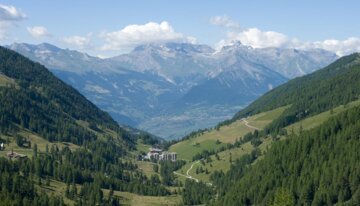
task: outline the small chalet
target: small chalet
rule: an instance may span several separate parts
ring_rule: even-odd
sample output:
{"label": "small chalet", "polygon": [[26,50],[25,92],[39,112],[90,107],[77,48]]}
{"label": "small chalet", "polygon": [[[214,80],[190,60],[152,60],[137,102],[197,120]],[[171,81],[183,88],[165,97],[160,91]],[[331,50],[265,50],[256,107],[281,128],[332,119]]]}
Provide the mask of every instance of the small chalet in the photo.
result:
{"label": "small chalet", "polygon": [[20,153],[13,152],[13,149],[12,151],[7,153],[7,158],[10,160],[18,160],[27,158],[27,156],[23,154],[18,154]]}

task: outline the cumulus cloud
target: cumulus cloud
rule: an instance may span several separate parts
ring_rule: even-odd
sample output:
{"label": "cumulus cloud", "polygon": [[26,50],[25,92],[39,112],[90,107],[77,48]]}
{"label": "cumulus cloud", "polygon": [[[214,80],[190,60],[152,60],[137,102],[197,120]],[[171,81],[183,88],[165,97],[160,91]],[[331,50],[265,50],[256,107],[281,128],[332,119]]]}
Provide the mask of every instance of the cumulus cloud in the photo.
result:
{"label": "cumulus cloud", "polygon": [[32,36],[35,38],[50,37],[52,36],[45,27],[39,26],[36,26],[32,27],[27,27],[27,30],[30,34]]}
{"label": "cumulus cloud", "polygon": [[272,31],[262,31],[257,28],[252,28],[237,32],[227,32],[227,39],[221,40],[217,45],[218,49],[230,44],[235,41],[239,41],[243,44],[255,48],[263,48],[270,47],[287,48],[310,49],[322,49],[336,53],[337,55],[342,56],[356,52],[360,52],[360,38],[355,37],[351,37],[347,39],[343,40],[330,39],[321,41],[307,42],[301,41],[296,38],[290,38],[284,34],[278,32]]}
{"label": "cumulus cloud", "polygon": [[13,6],[6,5],[2,4],[0,4],[0,40],[2,40],[6,38],[9,30],[16,22],[26,19],[26,14],[19,10]]}
{"label": "cumulus cloud", "polygon": [[22,11],[17,9],[13,6],[6,5],[0,4],[0,21],[17,21],[22,20],[26,18],[26,16]]}
{"label": "cumulus cloud", "polygon": [[62,41],[72,47],[77,47],[75,48],[83,49],[91,47],[91,41],[92,33],[90,33],[85,36],[80,36],[76,35],[62,38]]}
{"label": "cumulus cloud", "polygon": [[[216,46],[217,49],[220,49],[224,46],[231,44],[235,41],[239,41],[243,44],[255,48],[264,48],[269,47],[288,48],[309,49],[313,49],[315,48],[327,50],[335,53],[340,56],[341,56],[356,52],[360,52],[360,38],[356,37],[351,37],[347,39],[343,40],[329,39],[327,40],[310,42],[302,41],[296,38],[291,38],[284,34],[274,31],[263,31],[257,28],[240,29],[240,25],[233,21],[229,18],[225,16],[217,16],[210,19],[210,23],[215,25],[222,26],[227,28],[227,38],[219,41]],[[236,27],[233,25],[237,25]]]}
{"label": "cumulus cloud", "polygon": [[195,38],[187,36],[181,33],[176,32],[172,26],[168,22],[164,21],[160,23],[150,22],[143,25],[129,25],[122,29],[118,31],[108,32],[103,32],[100,36],[105,42],[101,49],[104,50],[127,50],[139,45],[144,44],[160,42],[184,42],[195,43]]}
{"label": "cumulus cloud", "polygon": [[237,40],[241,42],[246,45],[249,45],[255,48],[274,47],[284,47],[288,46],[291,41],[286,35],[273,31],[262,31],[257,28],[249,28],[251,29],[247,29],[240,32],[229,32],[228,35],[228,39],[234,41],[232,40]]}
{"label": "cumulus cloud", "polygon": [[240,29],[240,25],[235,21],[231,19],[227,16],[215,16],[211,18],[210,19],[210,23],[214,25],[220,26],[228,28]]}
{"label": "cumulus cloud", "polygon": [[360,38],[355,37],[351,37],[349,38],[344,40],[340,40],[332,39],[322,41],[318,41],[307,43],[304,44],[304,47],[309,48],[319,48],[335,52],[337,55],[341,56],[356,52],[360,52]]}
{"label": "cumulus cloud", "polygon": [[298,42],[297,40],[288,38],[286,35],[275,31],[261,31],[260,29],[256,28],[241,29],[240,24],[227,16],[215,16],[210,19],[210,23],[214,25],[223,27],[227,29],[226,34],[227,38],[220,41],[216,46],[217,48],[221,48],[226,45],[231,44],[235,41],[239,41],[243,44],[254,48],[277,47],[285,47],[290,46]]}

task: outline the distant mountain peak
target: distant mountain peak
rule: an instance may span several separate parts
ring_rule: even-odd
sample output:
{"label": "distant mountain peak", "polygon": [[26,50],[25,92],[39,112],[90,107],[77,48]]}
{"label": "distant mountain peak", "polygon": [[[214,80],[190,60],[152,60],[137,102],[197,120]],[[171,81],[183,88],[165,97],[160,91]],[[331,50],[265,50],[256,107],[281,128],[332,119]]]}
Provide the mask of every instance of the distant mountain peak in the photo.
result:
{"label": "distant mountain peak", "polygon": [[58,47],[54,45],[47,43],[43,42],[45,43],[42,43],[37,45],[39,48],[48,49],[52,51],[58,51],[62,50]]}
{"label": "distant mountain peak", "polygon": [[13,50],[24,50],[29,52],[32,51],[47,50],[53,52],[57,52],[61,50],[60,48],[48,43],[43,43],[35,45],[31,44],[23,43],[14,43],[9,46],[8,47]]}
{"label": "distant mountain peak", "polygon": [[[98,71],[105,71],[110,70],[108,64],[103,64],[103,60],[97,57],[94,57],[82,52],[74,50],[68,49],[63,49],[48,43],[43,43],[35,45],[24,43],[14,43],[6,47],[10,49],[18,52],[25,56],[37,61],[51,69],[55,70],[59,70],[76,72],[80,73],[97,70]],[[116,70],[112,66],[112,71]]]}
{"label": "distant mountain peak", "polygon": [[164,43],[152,43],[140,45],[134,48],[132,52],[151,51],[163,51],[181,53],[210,53],[215,52],[213,48],[207,45],[196,44],[188,43],[170,42],[166,42]]}
{"label": "distant mountain peak", "polygon": [[238,40],[233,40],[228,43],[222,46],[220,50],[223,51],[235,50],[242,49],[248,50],[253,49],[253,47],[246,45],[242,44],[242,42]]}

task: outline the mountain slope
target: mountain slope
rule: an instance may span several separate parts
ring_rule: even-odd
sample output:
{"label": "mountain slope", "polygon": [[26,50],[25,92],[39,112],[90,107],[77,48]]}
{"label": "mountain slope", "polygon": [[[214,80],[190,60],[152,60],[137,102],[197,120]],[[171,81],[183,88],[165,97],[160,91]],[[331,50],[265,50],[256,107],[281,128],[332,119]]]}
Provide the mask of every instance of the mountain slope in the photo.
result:
{"label": "mountain slope", "polygon": [[66,49],[62,49],[50,44],[46,43],[35,45],[23,43],[15,43],[7,47],[31,59],[41,63],[51,69],[55,69],[63,71],[74,72],[80,74],[90,71],[101,71],[105,72],[114,71],[112,65],[106,61],[102,59],[97,57],[93,57],[87,54],[83,53],[73,50]]}
{"label": "mountain slope", "polygon": [[271,125],[272,129],[278,129],[300,120],[306,117],[325,111],[342,104],[358,99],[360,94],[360,54],[353,54],[342,58],[331,64],[323,69],[306,76],[294,79],[283,85],[267,93],[244,109],[239,112],[234,116],[233,121],[250,115],[287,105],[292,105]]}
{"label": "mountain slope", "polygon": [[136,126],[145,120],[153,116],[178,98],[181,94],[175,85],[156,75],[149,73],[141,73],[129,70],[122,70],[121,72],[111,73],[100,73],[92,71],[81,74],[79,74],[57,70],[52,70],[54,74],[66,82],[72,85],[95,104],[109,113],[117,121],[121,124]]}
{"label": "mountain slope", "polygon": [[338,58],[334,53],[321,49],[303,50],[288,48],[253,48],[249,46],[245,46],[238,41],[235,41],[225,46],[213,56],[219,59],[228,58],[230,57],[235,58],[239,56],[247,60],[264,66],[276,72],[289,79],[305,75],[315,71],[325,66],[334,61]]}
{"label": "mountain slope", "polygon": [[[11,50],[0,47],[0,141],[1,145],[0,158],[0,200],[3,205],[64,205],[64,203],[71,205],[119,205],[119,199],[110,192],[104,195],[104,191],[123,191],[145,195],[161,196],[170,194],[169,190],[162,185],[158,176],[156,181],[151,180],[138,168],[133,159],[136,154],[135,147],[135,137],[124,130],[106,113],[99,109],[74,89],[58,79],[44,67]],[[160,142],[145,134],[141,139],[145,142]]]}
{"label": "mountain slope", "polygon": [[245,61],[240,57],[235,61],[223,67],[227,70],[220,72],[217,76],[197,85],[193,87],[182,97],[181,101],[184,104],[203,104],[214,105],[218,104],[223,105],[244,105],[244,103],[249,102],[273,88],[287,81],[287,79],[275,72],[261,65],[254,64],[254,63]]}
{"label": "mountain slope", "polygon": [[289,139],[275,143],[267,152],[264,158],[260,160],[253,166],[247,168],[241,161],[237,161],[225,178],[221,178],[213,177],[216,184],[220,189],[222,195],[219,197],[217,205],[259,205],[269,204],[276,205],[332,205],[337,204],[352,205],[356,205],[360,204],[360,166],[358,163],[360,156],[358,150],[360,146],[360,107],[356,107],[340,114],[336,117],[332,118],[324,124],[314,129],[302,133],[298,136],[291,136]]}
{"label": "mountain slope", "polygon": [[211,56],[214,51],[211,47],[204,45],[197,45],[185,43],[165,43],[161,44],[149,44],[136,47],[133,51],[128,54],[124,54],[114,57],[108,59],[117,65],[121,65],[122,67],[140,72],[148,71],[163,77],[174,84],[181,86],[183,90],[186,90],[198,82],[205,79],[212,70],[212,66],[213,60]]}
{"label": "mountain slope", "polygon": [[110,129],[116,131],[118,135],[116,141],[131,145],[132,143],[126,134],[109,115],[99,109],[79,93],[75,90],[58,79],[42,65],[32,62],[26,58],[10,50],[0,47],[0,59],[1,57],[0,70],[1,74],[13,80],[19,86],[6,86],[0,88],[1,101],[0,114],[1,128],[5,131],[10,131],[19,126],[39,134],[50,141],[62,141],[71,142],[80,145],[84,144],[88,141],[96,140],[96,136],[78,124],[78,121],[84,121],[96,128],[100,129]]}

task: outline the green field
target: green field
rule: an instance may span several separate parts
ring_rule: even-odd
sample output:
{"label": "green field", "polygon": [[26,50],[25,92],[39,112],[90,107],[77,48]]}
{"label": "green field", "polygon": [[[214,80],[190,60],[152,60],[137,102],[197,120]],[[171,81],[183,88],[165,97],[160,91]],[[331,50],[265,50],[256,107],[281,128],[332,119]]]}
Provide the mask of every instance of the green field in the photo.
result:
{"label": "green field", "polygon": [[8,77],[2,74],[0,74],[0,86],[4,86],[3,87],[5,86],[16,85],[16,84],[15,80]]}
{"label": "green field", "polygon": [[[223,152],[218,153],[218,155],[220,159],[218,161],[215,156],[215,155],[210,156],[211,160],[211,162],[207,163],[205,161],[203,165],[200,161],[200,163],[194,164],[193,168],[189,171],[189,175],[200,180],[207,182],[209,182],[209,178],[210,174],[216,170],[221,170],[225,172],[229,170],[230,166],[230,154],[231,152],[232,159],[235,160],[236,158],[249,153],[252,151],[253,147],[250,143],[245,143],[247,144],[242,145],[242,147],[223,151]],[[185,174],[194,162],[189,162],[191,163],[187,163],[184,167],[177,171],[178,172],[182,174]],[[209,174],[202,173],[196,174],[196,169],[200,166],[205,169],[209,170]]]}
{"label": "green field", "polygon": [[181,159],[189,161],[193,159],[191,158],[198,153],[202,152],[203,150],[218,149],[223,145],[225,145],[223,143],[217,144],[215,140],[208,140],[196,141],[196,139],[192,139],[181,142],[172,146],[169,150],[173,152],[176,152],[178,156],[178,159]]}
{"label": "green field", "polygon": [[[152,176],[150,175],[159,174],[155,172],[154,172],[153,168],[156,163],[144,161],[136,161],[136,163],[140,171],[142,171],[146,176],[150,178]],[[160,166],[159,167],[160,169]]]}
{"label": "green field", "polygon": [[[64,199],[64,203],[71,206],[74,205],[74,201],[69,199],[65,197],[66,187],[67,187],[65,183],[54,180],[50,180],[50,184],[51,185],[47,186],[44,184],[40,185],[36,185],[36,187],[39,193],[44,193],[55,196],[60,197],[61,197]],[[78,191],[80,191],[80,187],[81,188],[78,184]],[[45,181],[46,180],[42,180],[43,184]]]}
{"label": "green field", "polygon": [[[181,205],[182,201],[180,195],[162,196],[156,197],[158,196],[143,196],[132,193],[124,192],[114,191],[114,196],[118,196],[122,205],[126,205],[147,206],[170,206]],[[104,193],[107,194],[106,190]]]}
{"label": "green field", "polygon": [[250,125],[257,127],[261,129],[262,129],[267,125],[280,116],[289,106],[283,106],[285,107],[280,107],[276,109],[265,112],[263,112],[247,118],[248,121]]}
{"label": "green field", "polygon": [[[132,193],[126,192],[114,191],[114,196],[117,196],[120,200],[121,205],[135,205],[139,206],[146,205],[156,206],[169,205],[181,205],[181,196],[177,195],[165,196],[143,196]],[[48,194],[56,196],[63,197],[64,201],[67,205],[74,205],[74,201],[71,200],[65,197],[66,185],[65,183],[53,180],[51,179],[49,187],[44,184],[36,186],[39,192],[45,192]],[[109,194],[109,190],[103,188],[104,196],[107,198]],[[78,193],[81,189],[81,185],[77,185]],[[45,180],[42,181],[45,182]]]}
{"label": "green field", "polygon": [[142,140],[140,139],[139,139],[136,144],[136,149],[138,153],[147,153],[149,152],[149,148],[153,146],[145,144],[144,144]]}
{"label": "green field", "polygon": [[[231,163],[230,162],[230,155],[233,162],[234,161],[238,158],[246,154],[250,154],[254,148],[250,143],[250,142],[244,144],[240,147],[239,148],[235,148],[218,153],[219,159],[218,161],[215,155],[211,155],[210,158],[211,158],[211,162],[207,163],[205,161],[194,164],[193,168],[189,171],[189,175],[190,175],[195,178],[205,182],[210,182],[209,178],[211,174],[212,173],[217,170],[221,170],[225,172],[227,172],[230,168]],[[263,152],[267,150],[273,140],[270,138],[265,138],[267,139],[263,139],[263,143],[259,146],[259,149]],[[183,167],[179,170],[176,172],[183,174],[185,174],[194,162],[189,162]],[[198,167],[202,167],[203,169],[208,171],[208,174],[204,173],[200,173],[196,174],[196,170]],[[181,176],[180,180],[184,180],[183,176],[182,178]]]}
{"label": "green field", "polygon": [[[80,147],[80,146],[74,144],[69,142],[50,142],[44,138],[40,137],[39,135],[17,125],[19,131],[16,133],[31,142],[31,148],[25,147],[20,147],[16,144],[15,137],[6,135],[0,134],[0,138],[6,141],[10,141],[9,144],[5,143],[5,147],[0,153],[0,157],[5,157],[8,152],[12,151],[32,157],[33,153],[33,148],[36,143],[39,152],[46,152],[46,145],[50,150],[53,145],[57,145],[61,149],[67,146],[70,150],[74,150]],[[116,139],[117,135],[114,131],[107,129],[102,132],[98,132],[90,129],[87,122],[79,120],[76,120],[77,124],[95,133],[99,139],[107,140],[105,138],[106,135],[110,135],[112,138]],[[143,145],[144,148],[149,146]],[[1,78],[1,73],[0,76]]]}
{"label": "green field", "polygon": [[[204,150],[209,150],[213,149],[215,150],[219,148],[226,143],[235,143],[236,139],[240,139],[246,134],[255,130],[255,129],[247,126],[243,120],[239,120],[231,124],[223,126],[219,128],[219,130],[214,129],[210,131],[204,133],[197,137],[191,138],[187,140],[179,142],[171,146],[169,150],[177,153],[179,159],[192,160],[192,157],[198,153]],[[247,120],[249,124],[248,125],[262,129],[273,120],[279,116],[288,107],[280,107],[280,108],[248,117]],[[217,139],[222,143],[216,144]]]}
{"label": "green field", "polygon": [[360,100],[359,100],[348,103],[347,105],[342,105],[333,109],[305,119],[303,120],[288,126],[285,129],[289,132],[295,131],[293,132],[298,133],[301,129],[306,130],[311,129],[318,126],[323,123],[330,118],[337,115],[342,112],[354,107],[360,105]]}
{"label": "green field", "polygon": [[46,145],[50,149],[53,145],[57,145],[60,149],[66,146],[67,146],[72,150],[76,150],[74,149],[79,148],[79,146],[71,143],[63,142],[50,142],[43,138],[27,130],[23,129],[20,133],[19,131],[18,134],[26,138],[26,139],[31,141],[31,144],[32,148],[23,147],[19,147],[16,143],[14,137],[4,136],[6,135],[0,135],[1,138],[5,140],[9,140],[10,142],[9,144],[5,144],[5,146],[4,150],[0,151],[0,155],[1,157],[5,157],[7,153],[13,150],[15,152],[26,155],[31,158],[33,154],[33,148],[35,144],[37,145],[39,153],[40,152],[45,152],[46,150]]}

